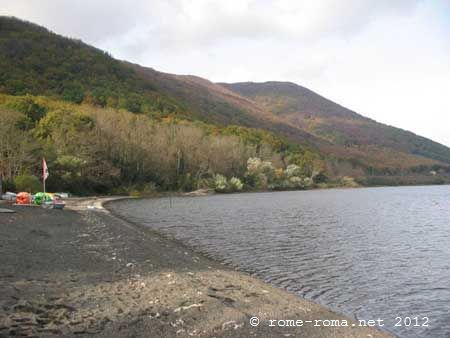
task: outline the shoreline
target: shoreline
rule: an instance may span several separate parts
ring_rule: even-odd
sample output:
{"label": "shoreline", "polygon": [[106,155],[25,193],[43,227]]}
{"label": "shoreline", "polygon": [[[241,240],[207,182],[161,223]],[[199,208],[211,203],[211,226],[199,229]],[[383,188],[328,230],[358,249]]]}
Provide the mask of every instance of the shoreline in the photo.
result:
{"label": "shoreline", "polygon": [[[238,273],[243,274],[264,284],[281,291],[289,295],[323,308],[324,310],[345,318],[350,321],[357,322],[358,320],[351,314],[346,314],[322,304],[313,301],[268,282],[264,281],[253,275],[253,272],[244,270],[235,264],[228,263],[224,260],[219,259],[210,255],[206,252],[192,247],[184,243],[180,240],[169,236],[159,231],[138,223],[134,222],[115,212],[111,205],[115,203],[120,203],[120,201],[129,198],[125,197],[119,197],[121,198],[106,200],[102,205],[111,215],[135,226],[151,232],[161,237],[165,240],[173,242],[197,254],[202,256]],[[338,187],[319,189],[321,188],[300,190],[271,190],[251,191],[228,193],[214,193],[207,195],[192,195],[182,194],[171,196],[166,195],[146,197],[130,197],[129,199],[150,199],[157,198],[180,197],[201,197],[219,195],[224,195],[256,193],[289,192],[304,192],[309,191],[337,189],[339,190],[373,188],[388,188],[393,186],[375,186],[371,187],[361,186],[356,187]],[[376,326],[368,329],[373,329],[380,333],[387,334],[387,337],[400,337],[388,330]],[[367,337],[379,337],[377,336],[373,336],[368,333]],[[353,337],[347,335],[346,333],[346,337]]]}
{"label": "shoreline", "polygon": [[[355,321],[319,305],[282,290],[198,253],[179,241],[169,239],[155,230],[118,218],[107,207],[113,202],[109,199],[85,199],[71,206],[69,202],[66,210],[45,210],[40,208],[10,207],[17,213],[0,215],[0,312],[0,337],[20,334],[29,337],[198,337],[395,337],[389,333],[373,328],[354,326],[329,327],[305,325],[301,327],[269,327],[266,322],[270,319],[291,320],[324,320],[347,321],[351,325]],[[261,324],[256,327],[249,325],[251,316],[260,316]]]}
{"label": "shoreline", "polygon": [[[358,321],[355,317],[350,314],[341,313],[335,309],[326,306],[326,305],[318,303],[300,296],[294,293],[279,287],[271,283],[262,280],[257,277],[252,275],[252,272],[243,270],[239,266],[225,262],[225,261],[211,256],[207,253],[190,246],[177,239],[171,237],[161,232],[130,220],[114,211],[112,204],[116,203],[120,203],[121,200],[130,199],[149,199],[156,198],[179,197],[202,197],[216,195],[244,194],[249,193],[264,193],[281,192],[308,191],[336,189],[340,190],[372,188],[388,188],[394,186],[359,186],[357,187],[344,187],[322,188],[298,190],[271,190],[251,191],[228,193],[214,193],[206,195],[189,195],[185,193],[172,196],[164,195],[160,196],[142,197],[121,197],[108,199],[101,203],[103,208],[108,211],[111,215],[135,226],[151,232],[161,237],[165,240],[173,242],[193,252],[217,263],[227,268],[257,280],[276,289],[280,290],[288,294],[321,307],[335,314],[346,318],[352,321]],[[389,337],[397,337],[394,333],[378,327],[374,327],[375,330],[390,335]],[[407,187],[415,187],[417,186],[404,186]],[[423,186],[422,184],[417,187]]]}
{"label": "shoreline", "polygon": [[[450,181],[449,183],[437,184],[422,184],[400,185],[372,185],[344,186],[319,187],[304,189],[268,190],[247,190],[231,192],[216,192],[209,188],[212,192],[204,194],[196,194],[198,191],[206,189],[200,189],[188,192],[174,191],[155,192],[154,194],[135,196],[123,196],[119,197],[122,199],[131,198],[129,199],[138,198],[154,198],[187,197],[199,197],[215,195],[249,194],[266,193],[302,192],[316,191],[339,190],[368,189],[393,188],[401,188],[424,187],[433,187],[450,186]],[[84,198],[88,199],[93,197],[86,196],[79,198]],[[102,197],[94,197],[97,198],[104,198]]]}

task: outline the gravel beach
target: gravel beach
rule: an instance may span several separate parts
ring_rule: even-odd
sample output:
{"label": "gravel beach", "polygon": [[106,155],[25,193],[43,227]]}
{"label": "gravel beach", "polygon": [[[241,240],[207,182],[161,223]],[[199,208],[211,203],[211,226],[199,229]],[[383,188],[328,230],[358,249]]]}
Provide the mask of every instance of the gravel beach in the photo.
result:
{"label": "gravel beach", "polygon": [[[387,333],[356,325],[354,321],[334,313],[323,307],[271,286],[248,275],[197,254],[179,242],[170,240],[151,230],[118,218],[95,204],[85,202],[72,203],[72,210],[50,210],[37,207],[0,206],[16,213],[0,213],[0,337],[156,337],[352,337],[393,337]],[[269,326],[269,319],[304,321],[303,327]],[[315,326],[307,320],[333,320],[343,323],[348,320],[348,327]],[[259,326],[250,326],[249,319],[255,316],[260,320]]]}

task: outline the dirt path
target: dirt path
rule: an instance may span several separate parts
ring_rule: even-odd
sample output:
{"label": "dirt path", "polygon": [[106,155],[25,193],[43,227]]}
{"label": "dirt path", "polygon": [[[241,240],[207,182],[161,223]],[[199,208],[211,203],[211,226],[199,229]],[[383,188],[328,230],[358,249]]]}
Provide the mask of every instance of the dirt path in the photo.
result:
{"label": "dirt path", "polygon": [[[92,203],[85,202],[72,206],[79,211],[3,206],[17,212],[0,214],[0,337],[20,336],[35,337],[200,337],[390,337],[386,333],[358,326],[340,327],[316,327],[306,323],[301,327],[268,327],[268,319],[320,320],[337,320],[341,322],[347,319],[322,307],[270,286],[245,274],[238,272],[197,254],[178,242],[167,240],[151,230],[125,222],[99,208],[88,208]],[[260,324],[256,327],[249,325],[249,318],[259,316]]]}

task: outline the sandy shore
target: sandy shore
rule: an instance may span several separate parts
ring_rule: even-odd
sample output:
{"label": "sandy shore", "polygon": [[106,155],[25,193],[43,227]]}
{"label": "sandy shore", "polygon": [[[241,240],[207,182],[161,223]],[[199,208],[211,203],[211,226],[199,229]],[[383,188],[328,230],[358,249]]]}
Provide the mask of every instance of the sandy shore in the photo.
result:
{"label": "sandy shore", "polygon": [[[167,239],[153,231],[117,218],[103,209],[100,201],[85,200],[71,202],[66,210],[46,210],[41,208],[1,206],[17,212],[0,214],[0,337],[20,336],[35,337],[246,337],[393,337],[388,334],[372,328],[352,326],[355,322],[308,301],[292,295],[195,253],[181,243]],[[305,321],[301,327],[269,327],[268,319],[299,320]],[[347,321],[348,327],[333,327],[315,326],[307,320],[333,320],[342,324]],[[260,324],[256,327],[249,325],[249,318],[259,316]]]}

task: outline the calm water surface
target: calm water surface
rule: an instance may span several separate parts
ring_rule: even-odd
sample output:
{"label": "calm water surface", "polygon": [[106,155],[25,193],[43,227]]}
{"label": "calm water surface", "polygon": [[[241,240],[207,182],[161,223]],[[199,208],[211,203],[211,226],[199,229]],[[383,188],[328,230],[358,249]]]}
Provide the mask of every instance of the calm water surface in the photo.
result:
{"label": "calm water surface", "polygon": [[[213,257],[238,266],[269,282],[342,313],[363,319],[385,319],[385,328],[403,337],[450,337],[450,186],[377,188],[222,195],[192,198],[173,198],[171,208],[168,198],[124,201],[115,204],[118,213],[133,221],[146,225],[181,240]],[[396,316],[429,317],[429,327],[394,327]]]}

